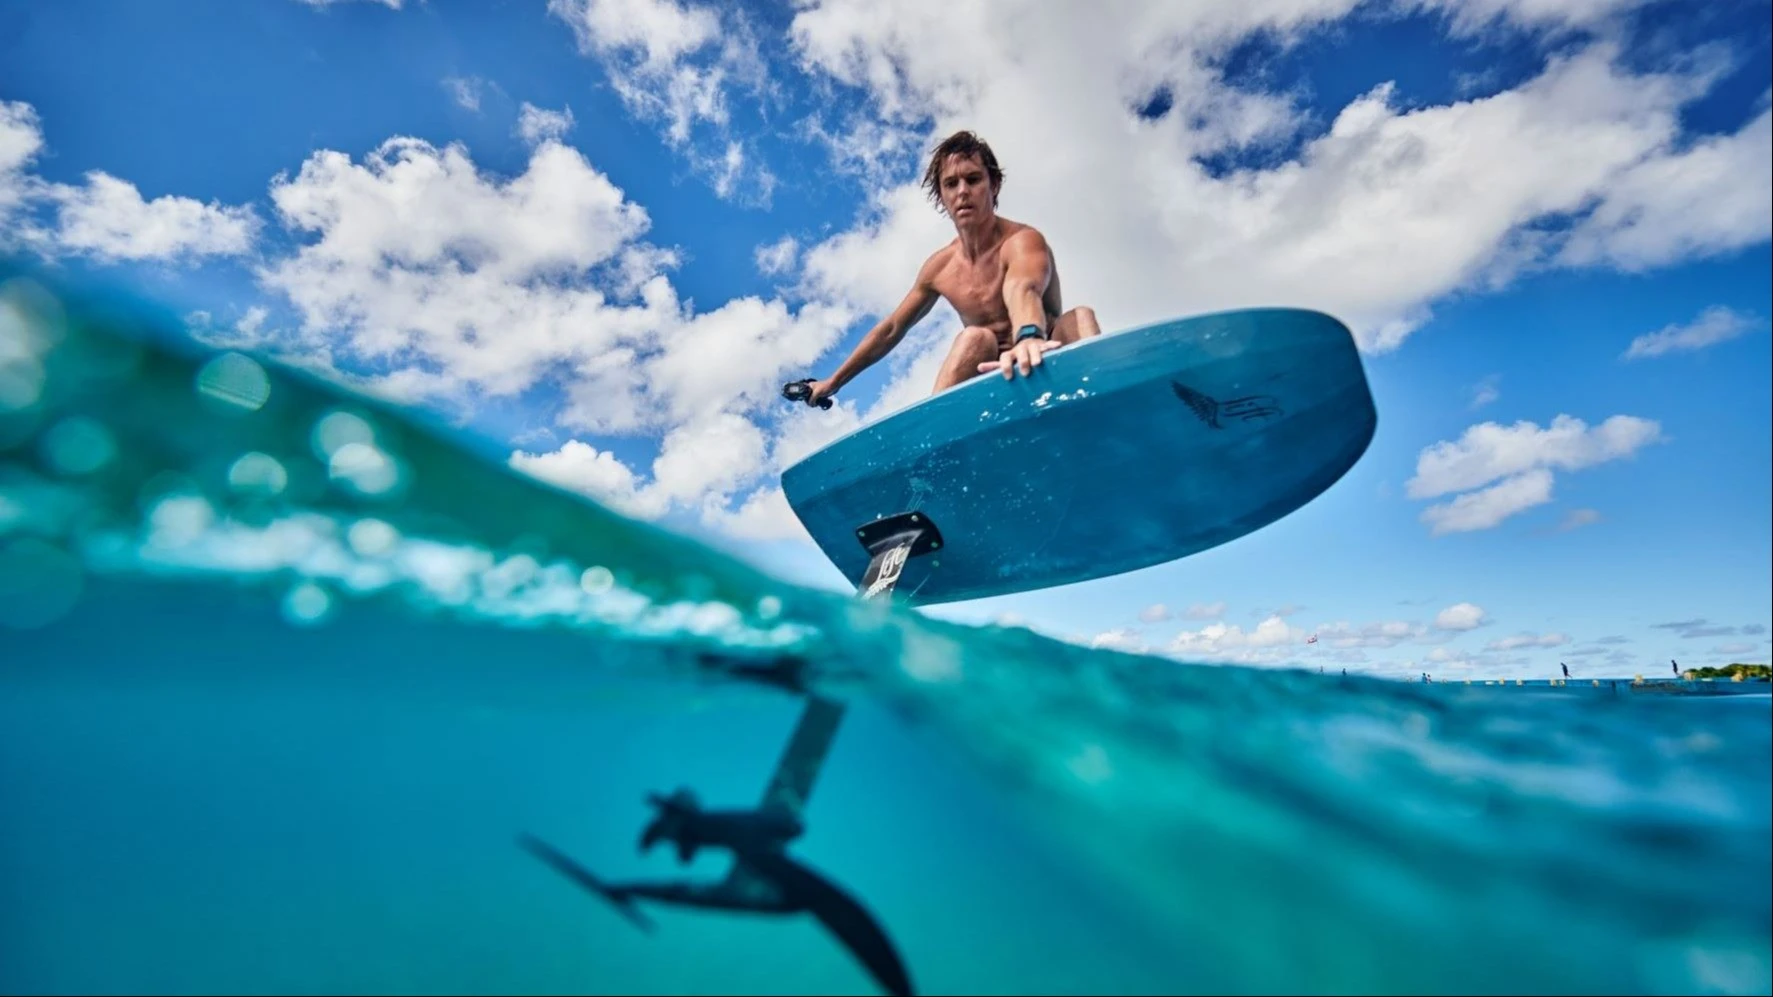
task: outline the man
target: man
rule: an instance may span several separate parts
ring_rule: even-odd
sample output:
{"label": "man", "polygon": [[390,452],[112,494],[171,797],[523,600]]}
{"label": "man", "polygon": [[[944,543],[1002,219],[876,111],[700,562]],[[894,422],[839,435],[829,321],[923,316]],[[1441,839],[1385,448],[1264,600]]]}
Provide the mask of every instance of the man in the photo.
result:
{"label": "man", "polygon": [[812,383],[810,404],[831,396],[856,376],[890,352],[941,297],[952,306],[963,323],[935,381],[933,394],[994,369],[1010,380],[1018,370],[1025,376],[1040,365],[1046,352],[1101,333],[1094,312],[1086,306],[1063,310],[1059,278],[1047,240],[1034,227],[999,216],[996,209],[1004,175],[990,146],[970,131],[959,131],[935,147],[922,184],[955,226],[956,238],[924,261],[909,292],[891,314],[877,324],[831,377]]}

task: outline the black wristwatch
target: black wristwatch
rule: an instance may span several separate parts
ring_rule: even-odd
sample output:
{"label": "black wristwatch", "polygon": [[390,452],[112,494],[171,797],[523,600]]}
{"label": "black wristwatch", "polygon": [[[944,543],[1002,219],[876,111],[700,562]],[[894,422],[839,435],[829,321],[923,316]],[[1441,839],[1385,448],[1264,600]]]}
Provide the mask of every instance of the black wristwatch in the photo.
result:
{"label": "black wristwatch", "polygon": [[1020,326],[1013,342],[1019,343],[1025,339],[1032,338],[1038,338],[1044,340],[1048,338],[1047,333],[1038,326],[1031,323]]}

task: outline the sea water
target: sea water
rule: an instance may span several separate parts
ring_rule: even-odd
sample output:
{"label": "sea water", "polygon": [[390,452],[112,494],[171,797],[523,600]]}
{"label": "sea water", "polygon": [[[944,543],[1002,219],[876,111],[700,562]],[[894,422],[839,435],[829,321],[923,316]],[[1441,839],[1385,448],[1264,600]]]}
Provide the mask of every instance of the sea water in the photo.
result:
{"label": "sea water", "polygon": [[1763,696],[1652,696],[1616,685],[1525,688],[1422,684],[1204,665],[1078,647],[1017,628],[967,627],[781,582],[705,547],[523,478],[439,427],[242,354],[179,347],[170,318],[138,302],[0,272],[0,991],[12,993],[875,993],[873,982],[812,919],[648,909],[659,930],[646,935],[516,846],[518,834],[538,834],[609,879],[719,879],[727,858],[638,851],[648,794],[689,786],[709,805],[753,806],[800,711],[799,697],[746,676],[794,660],[812,687],[851,704],[791,852],[863,901],[888,931],[921,993],[1768,993],[1771,985],[1770,702]]}

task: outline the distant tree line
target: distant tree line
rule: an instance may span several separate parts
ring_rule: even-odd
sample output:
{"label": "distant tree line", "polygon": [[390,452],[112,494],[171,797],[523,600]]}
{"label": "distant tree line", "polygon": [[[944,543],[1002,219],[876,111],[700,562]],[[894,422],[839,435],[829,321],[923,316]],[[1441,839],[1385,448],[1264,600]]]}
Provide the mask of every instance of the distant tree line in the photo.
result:
{"label": "distant tree line", "polygon": [[1683,673],[1683,678],[1692,679],[1715,679],[1722,678],[1748,680],[1752,679],[1767,680],[1773,679],[1773,666],[1762,664],[1733,663],[1722,667],[1703,667],[1686,669]]}

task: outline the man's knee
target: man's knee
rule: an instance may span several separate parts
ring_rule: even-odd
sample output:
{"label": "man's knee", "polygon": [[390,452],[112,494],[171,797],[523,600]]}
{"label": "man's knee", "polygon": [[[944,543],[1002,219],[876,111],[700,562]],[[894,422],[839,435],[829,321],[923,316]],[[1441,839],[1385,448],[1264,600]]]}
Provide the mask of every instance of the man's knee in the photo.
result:
{"label": "man's knee", "polygon": [[999,354],[999,344],[995,333],[989,328],[977,326],[967,326],[958,334],[955,343],[955,350],[971,356],[986,356],[996,358]]}
{"label": "man's knee", "polygon": [[1066,345],[1101,334],[1093,309],[1087,306],[1078,306],[1064,313],[1054,325],[1053,339],[1061,345]]}

